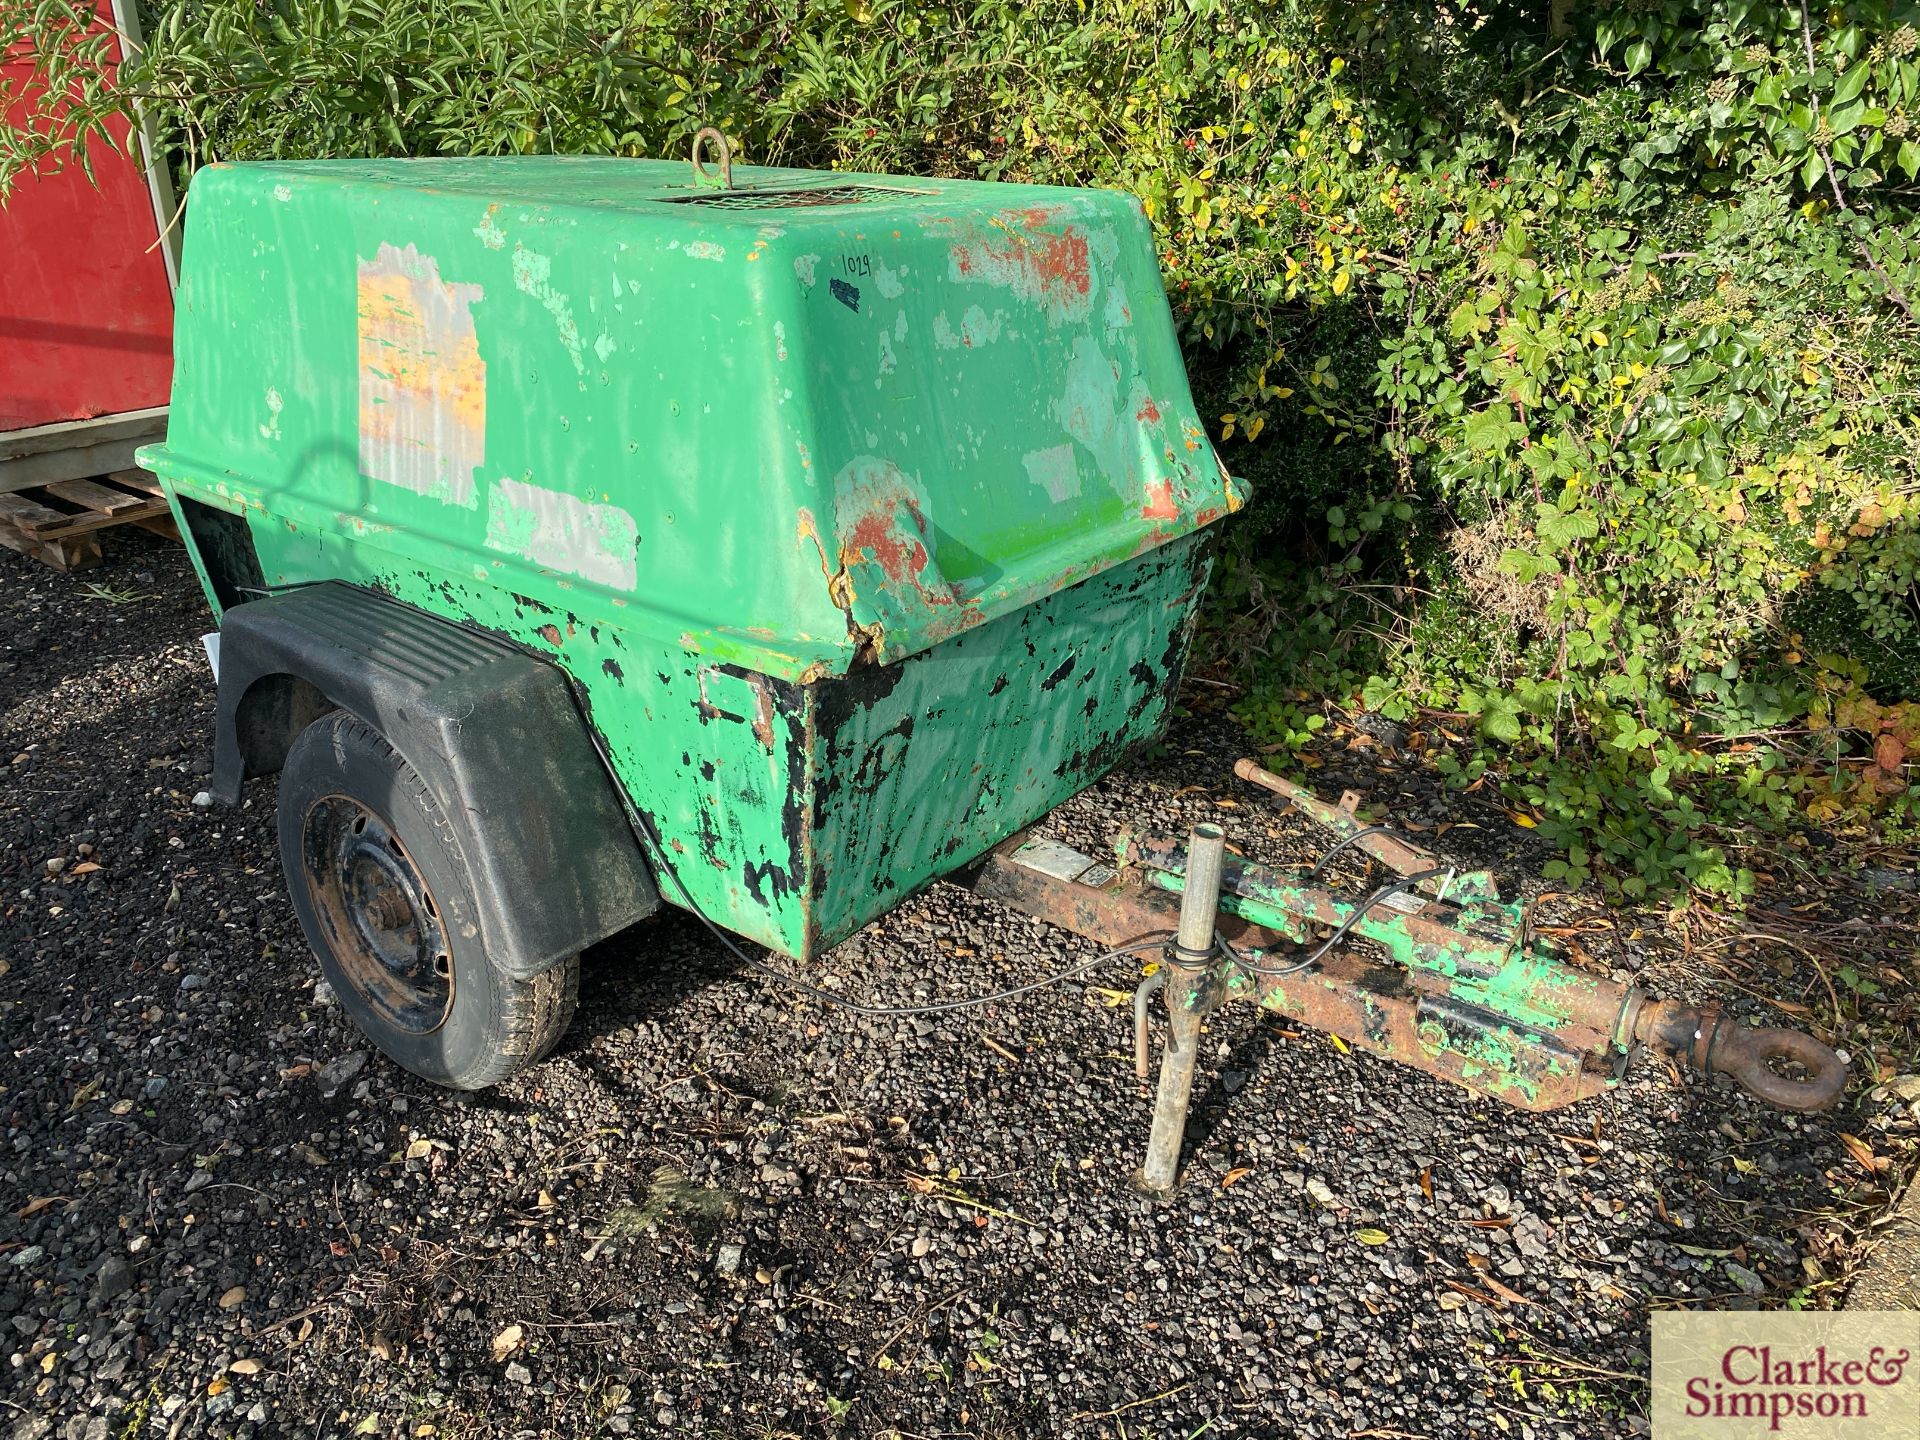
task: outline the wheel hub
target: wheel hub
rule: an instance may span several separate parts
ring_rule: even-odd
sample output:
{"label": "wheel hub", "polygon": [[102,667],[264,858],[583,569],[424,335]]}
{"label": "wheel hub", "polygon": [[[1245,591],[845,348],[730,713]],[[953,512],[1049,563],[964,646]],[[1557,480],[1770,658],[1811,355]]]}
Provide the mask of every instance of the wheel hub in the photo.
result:
{"label": "wheel hub", "polygon": [[356,994],[388,1024],[412,1034],[428,1034],[443,1024],[452,1004],[453,982],[450,945],[434,898],[405,846],[383,818],[352,797],[333,795],[315,801],[304,816],[302,856],[305,879],[331,952]]}

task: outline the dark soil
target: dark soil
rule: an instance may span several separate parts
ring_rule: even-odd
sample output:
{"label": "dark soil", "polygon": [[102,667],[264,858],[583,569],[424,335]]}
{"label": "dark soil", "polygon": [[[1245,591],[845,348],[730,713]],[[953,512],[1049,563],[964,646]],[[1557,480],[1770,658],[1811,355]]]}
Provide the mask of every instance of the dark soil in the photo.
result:
{"label": "dark soil", "polygon": [[[64,578],[0,552],[0,1086],[7,1149],[0,1159],[0,1404],[16,1436],[619,1434],[1297,1437],[1643,1434],[1649,1307],[1835,1302],[1857,1232],[1892,1184],[1849,1153],[1843,1131],[1884,1157],[1912,1130],[1905,1104],[1870,1085],[1913,1059],[1871,1055],[1839,1111],[1800,1119],[1646,1062],[1613,1094],[1546,1117],[1518,1113],[1236,1008],[1209,1026],[1183,1189],[1164,1207],[1131,1192],[1150,1107],[1132,1071],[1128,992],[1137,963],[989,1010],[915,1020],[861,1020],[746,976],[696,922],[674,911],[587,956],[578,1021],[551,1060],[491,1094],[438,1092],[373,1056],[324,993],[282,890],[268,781],[238,811],[195,807],[207,773],[211,686],[197,639],[208,615],[179,548],[114,534],[106,569]],[[1840,918],[1799,915],[1809,947],[1707,945],[1660,919],[1601,912],[1582,944],[1592,963],[1758,1014],[1773,997],[1832,1013],[1812,960],[1883,980],[1912,944],[1884,896],[1860,891]],[[942,885],[827,958],[847,992],[894,1003],[991,990],[1091,954],[1083,942]],[[1125,825],[1173,829],[1205,816],[1264,859],[1310,854],[1311,834],[1229,773],[1243,742],[1223,719],[1186,717],[1158,755],[1131,764],[1056,816],[1057,832],[1092,850]],[[1438,842],[1526,887],[1542,856],[1485,795],[1461,798],[1377,741],[1329,747],[1318,789],[1358,785],[1414,822],[1470,821]]]}

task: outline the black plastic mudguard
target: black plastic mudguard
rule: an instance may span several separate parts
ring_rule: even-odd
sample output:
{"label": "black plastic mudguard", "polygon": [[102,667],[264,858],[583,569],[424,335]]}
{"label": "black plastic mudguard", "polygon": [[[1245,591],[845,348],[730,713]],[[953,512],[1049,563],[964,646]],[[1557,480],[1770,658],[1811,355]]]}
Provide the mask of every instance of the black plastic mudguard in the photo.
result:
{"label": "black plastic mudguard", "polygon": [[657,888],[563,673],[554,664],[368,589],[327,581],[226,609],[220,633],[213,797],[236,804],[246,778],[279,771],[295,736],[316,716],[338,706],[371,725],[418,772],[454,825],[475,889],[482,943],[491,962],[508,975],[524,979],[652,914],[660,905]]}

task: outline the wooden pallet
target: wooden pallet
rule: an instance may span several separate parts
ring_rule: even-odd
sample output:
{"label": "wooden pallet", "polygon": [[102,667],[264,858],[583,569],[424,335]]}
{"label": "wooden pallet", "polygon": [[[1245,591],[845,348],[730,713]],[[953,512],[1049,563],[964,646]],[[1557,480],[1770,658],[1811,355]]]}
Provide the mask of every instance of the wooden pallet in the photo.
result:
{"label": "wooden pallet", "polygon": [[102,563],[99,532],[110,527],[130,524],[174,538],[179,538],[158,482],[149,472],[134,469],[116,471],[94,479],[63,480],[11,493],[0,493],[0,544],[33,557],[61,572],[90,568]]}

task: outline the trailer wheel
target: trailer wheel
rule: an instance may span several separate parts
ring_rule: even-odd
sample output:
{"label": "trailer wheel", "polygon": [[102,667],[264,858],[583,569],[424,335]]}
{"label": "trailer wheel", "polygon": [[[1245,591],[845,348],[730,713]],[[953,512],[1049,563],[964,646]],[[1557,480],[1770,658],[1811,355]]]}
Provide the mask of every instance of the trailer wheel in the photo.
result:
{"label": "trailer wheel", "polygon": [[411,766],[371,727],[344,712],[334,712],[305,727],[289,750],[278,787],[279,843],[288,889],[304,932],[341,1004],[373,1044],[400,1066],[437,1084],[469,1090],[493,1085],[534,1063],[557,1041],[571,1020],[577,998],[579,963],[577,955],[528,980],[511,979],[490,963],[481,945],[464,846],[479,840],[449,818]]}

